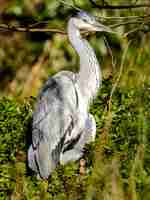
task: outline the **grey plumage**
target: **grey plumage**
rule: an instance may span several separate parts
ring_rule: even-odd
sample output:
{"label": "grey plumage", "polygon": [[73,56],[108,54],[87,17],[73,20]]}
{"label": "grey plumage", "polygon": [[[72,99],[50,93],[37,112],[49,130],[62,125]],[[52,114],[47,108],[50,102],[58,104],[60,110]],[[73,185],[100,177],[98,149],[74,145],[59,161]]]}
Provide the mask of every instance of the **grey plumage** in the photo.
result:
{"label": "grey plumage", "polygon": [[81,37],[80,30],[84,29],[88,31],[105,31],[110,32],[110,29],[96,22],[95,18],[84,12],[80,12],[77,17],[70,18],[68,25],[68,34],[70,42],[80,57],[80,69],[78,73],[75,73],[67,71],[61,71],[54,76],[49,78],[39,94],[34,113],[33,114],[33,118],[32,143],[29,149],[28,154],[29,167],[35,171],[41,178],[46,179],[56,167],[59,163],[64,164],[72,160],[77,160],[83,155],[83,151],[85,144],[94,141],[96,133],[96,124],[93,116],[88,113],[89,105],[91,101],[96,95],[101,83],[101,73],[97,59],[93,50],[87,41]]}

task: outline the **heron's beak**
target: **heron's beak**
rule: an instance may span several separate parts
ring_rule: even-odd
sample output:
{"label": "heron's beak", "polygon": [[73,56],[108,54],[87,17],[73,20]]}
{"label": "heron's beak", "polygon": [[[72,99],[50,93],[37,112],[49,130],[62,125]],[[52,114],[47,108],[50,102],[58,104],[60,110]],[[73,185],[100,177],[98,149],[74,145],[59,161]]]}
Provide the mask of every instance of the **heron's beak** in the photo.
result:
{"label": "heron's beak", "polygon": [[93,27],[94,30],[92,31],[101,32],[114,33],[115,33],[112,29],[107,26],[104,25],[99,23],[100,22],[96,22]]}

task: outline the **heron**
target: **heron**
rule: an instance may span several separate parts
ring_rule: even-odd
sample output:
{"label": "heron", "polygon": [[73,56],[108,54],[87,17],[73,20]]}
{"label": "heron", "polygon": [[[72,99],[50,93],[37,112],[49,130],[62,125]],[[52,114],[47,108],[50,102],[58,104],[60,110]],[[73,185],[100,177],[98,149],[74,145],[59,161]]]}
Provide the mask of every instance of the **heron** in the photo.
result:
{"label": "heron", "polygon": [[62,164],[64,165],[70,161],[74,161],[78,160],[83,156],[85,145],[95,140],[96,132],[96,123],[93,115],[89,113],[89,107],[96,95],[101,85],[102,79],[102,75],[100,67],[94,51],[87,40],[82,37],[81,31],[93,32],[112,32],[110,28],[98,22],[96,18],[90,14],[84,11],[80,11],[74,16],[69,18],[67,28],[67,32],[69,40],[79,57],[80,63],[80,67],[78,72],[74,73],[70,71],[61,71],[50,77],[48,79],[38,95],[37,100],[33,114],[32,133],[32,143],[29,148],[28,153],[28,159],[29,167],[42,179],[48,179],[49,175],[54,171],[58,164]]}

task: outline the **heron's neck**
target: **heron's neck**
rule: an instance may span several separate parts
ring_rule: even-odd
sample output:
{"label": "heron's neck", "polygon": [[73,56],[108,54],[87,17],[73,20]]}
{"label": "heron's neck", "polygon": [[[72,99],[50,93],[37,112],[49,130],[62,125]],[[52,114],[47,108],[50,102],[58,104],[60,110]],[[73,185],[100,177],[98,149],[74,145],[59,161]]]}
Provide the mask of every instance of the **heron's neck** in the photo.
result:
{"label": "heron's neck", "polygon": [[77,52],[80,58],[80,68],[78,73],[77,82],[81,91],[87,102],[88,103],[95,97],[100,86],[101,80],[101,73],[98,61],[96,57],[95,53],[90,45],[86,40],[82,38],[78,29],[71,23],[69,23],[68,28],[69,39],[72,45]]}

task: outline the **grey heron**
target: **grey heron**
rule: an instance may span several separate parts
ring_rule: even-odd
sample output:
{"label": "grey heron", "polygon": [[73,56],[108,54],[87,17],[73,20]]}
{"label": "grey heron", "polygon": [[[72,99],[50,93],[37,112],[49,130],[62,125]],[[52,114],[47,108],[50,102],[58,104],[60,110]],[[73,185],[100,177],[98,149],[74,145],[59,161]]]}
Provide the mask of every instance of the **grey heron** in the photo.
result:
{"label": "grey heron", "polygon": [[49,78],[43,87],[37,99],[37,101],[33,115],[32,134],[32,143],[28,151],[28,159],[29,167],[39,175],[43,179],[47,179],[59,163],[61,164],[65,164],[70,161],[75,161],[82,157],[85,144],[89,143],[95,139],[96,131],[96,125],[94,117],[89,112],[89,106],[91,102],[95,97],[100,87],[102,78],[99,64],[94,51],[86,39],[82,38],[81,33],[80,35],[81,30],[89,31],[99,31],[112,32],[108,27],[101,24],[93,16],[81,10],[76,16],[69,19],[67,29],[69,40],[79,56],[80,60],[80,67],[79,72],[75,73],[68,71],[61,71],[52,77]]}

